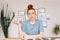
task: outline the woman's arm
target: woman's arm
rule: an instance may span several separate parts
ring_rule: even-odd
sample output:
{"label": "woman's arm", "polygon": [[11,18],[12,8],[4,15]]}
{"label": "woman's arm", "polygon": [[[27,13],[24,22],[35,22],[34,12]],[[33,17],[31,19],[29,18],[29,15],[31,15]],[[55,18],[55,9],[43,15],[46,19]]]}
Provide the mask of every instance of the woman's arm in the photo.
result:
{"label": "woman's arm", "polygon": [[38,37],[38,35],[25,35],[25,39],[34,39]]}
{"label": "woman's arm", "polygon": [[23,33],[21,29],[21,25],[17,20],[13,20],[12,23],[16,24],[18,26],[18,30],[19,38],[23,39]]}
{"label": "woman's arm", "polygon": [[41,33],[37,35],[25,35],[25,39],[42,39],[43,35],[43,32],[39,32]]}
{"label": "woman's arm", "polygon": [[23,35],[24,37],[22,30],[21,29],[21,25],[19,23],[18,28],[18,30],[19,38],[23,39]]}
{"label": "woman's arm", "polygon": [[40,22],[39,26],[40,24],[39,29],[39,33],[37,38],[42,39],[44,33],[44,29],[42,21],[40,19],[39,24]]}
{"label": "woman's arm", "polygon": [[41,33],[37,35],[39,36],[36,38],[41,39],[43,38],[43,32],[39,32]]}

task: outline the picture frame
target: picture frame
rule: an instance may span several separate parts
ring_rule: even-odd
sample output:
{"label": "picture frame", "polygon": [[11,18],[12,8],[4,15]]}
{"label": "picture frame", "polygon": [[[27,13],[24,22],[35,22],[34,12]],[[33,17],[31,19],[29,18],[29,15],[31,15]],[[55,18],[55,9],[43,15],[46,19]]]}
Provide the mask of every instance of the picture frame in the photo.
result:
{"label": "picture frame", "polygon": [[25,15],[24,11],[18,11],[18,16],[24,16]]}
{"label": "picture frame", "polygon": [[45,8],[40,8],[37,10],[41,13],[45,13]]}
{"label": "picture frame", "polygon": [[25,19],[25,16],[19,16],[17,20],[22,23]]}
{"label": "picture frame", "polygon": [[46,29],[47,25],[47,21],[45,12],[45,8],[39,8],[38,11],[38,19],[42,20],[43,25]]}
{"label": "picture frame", "polygon": [[47,26],[47,21],[42,21],[44,27],[46,28]]}

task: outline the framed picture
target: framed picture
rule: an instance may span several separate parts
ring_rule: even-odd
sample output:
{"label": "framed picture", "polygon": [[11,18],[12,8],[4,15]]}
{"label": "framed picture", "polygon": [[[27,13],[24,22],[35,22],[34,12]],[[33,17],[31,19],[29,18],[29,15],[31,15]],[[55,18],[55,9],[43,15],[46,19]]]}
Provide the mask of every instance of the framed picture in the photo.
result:
{"label": "framed picture", "polygon": [[47,25],[47,21],[45,12],[45,8],[39,8],[38,11],[38,19],[42,20],[43,25],[46,29]]}
{"label": "framed picture", "polygon": [[41,13],[45,13],[45,8],[40,8],[37,10]]}
{"label": "framed picture", "polygon": [[28,20],[27,13],[27,9],[24,10],[25,16],[25,20]]}
{"label": "framed picture", "polygon": [[23,22],[25,20],[25,16],[19,16],[18,19],[19,22]]}
{"label": "framed picture", "polygon": [[25,16],[24,11],[18,11],[18,16],[24,16],[24,14]]}
{"label": "framed picture", "polygon": [[47,26],[47,21],[42,21],[44,27],[46,28]]}

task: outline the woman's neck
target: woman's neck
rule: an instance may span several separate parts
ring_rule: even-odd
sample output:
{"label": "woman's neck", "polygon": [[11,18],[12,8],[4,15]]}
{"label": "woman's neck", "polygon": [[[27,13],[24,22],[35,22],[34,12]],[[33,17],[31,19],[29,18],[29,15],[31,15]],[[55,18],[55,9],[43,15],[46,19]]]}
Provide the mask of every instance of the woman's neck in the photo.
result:
{"label": "woman's neck", "polygon": [[35,23],[36,20],[30,20],[31,25],[32,24],[36,24]]}

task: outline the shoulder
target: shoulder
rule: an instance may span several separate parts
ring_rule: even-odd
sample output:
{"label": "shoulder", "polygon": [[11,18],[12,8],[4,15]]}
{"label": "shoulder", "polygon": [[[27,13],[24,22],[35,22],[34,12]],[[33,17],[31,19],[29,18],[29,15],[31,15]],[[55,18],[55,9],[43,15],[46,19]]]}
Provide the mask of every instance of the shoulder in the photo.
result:
{"label": "shoulder", "polygon": [[35,20],[40,23],[41,22],[43,21],[40,19]]}

